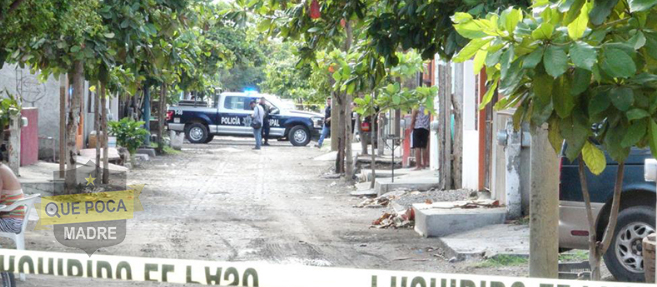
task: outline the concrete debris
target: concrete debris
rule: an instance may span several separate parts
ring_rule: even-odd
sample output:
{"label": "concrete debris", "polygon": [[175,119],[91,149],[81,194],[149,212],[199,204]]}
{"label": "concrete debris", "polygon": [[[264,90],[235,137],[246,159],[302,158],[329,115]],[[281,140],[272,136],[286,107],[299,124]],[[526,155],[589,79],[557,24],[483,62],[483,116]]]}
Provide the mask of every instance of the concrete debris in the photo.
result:
{"label": "concrete debris", "polygon": [[407,192],[403,190],[393,191],[380,196],[375,198],[370,198],[364,197],[363,201],[353,207],[360,208],[366,207],[373,208],[377,208],[384,207],[388,206],[391,201],[398,199],[405,195]]}
{"label": "concrete debris", "polygon": [[414,212],[412,208],[411,208],[402,213],[388,212],[383,214],[380,218],[372,222],[372,226],[371,227],[379,229],[388,228],[392,228],[396,229],[401,228],[414,228]]}

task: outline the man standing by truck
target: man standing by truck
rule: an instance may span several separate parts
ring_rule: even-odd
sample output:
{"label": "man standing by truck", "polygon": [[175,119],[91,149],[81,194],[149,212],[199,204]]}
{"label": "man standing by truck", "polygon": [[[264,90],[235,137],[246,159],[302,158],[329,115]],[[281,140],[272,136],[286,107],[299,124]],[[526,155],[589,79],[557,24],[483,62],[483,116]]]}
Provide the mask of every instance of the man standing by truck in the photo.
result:
{"label": "man standing by truck", "polygon": [[269,119],[270,107],[266,104],[266,100],[265,97],[261,97],[259,105],[263,108],[264,113],[263,118],[262,135],[264,139],[264,141],[263,145],[265,146],[269,146],[269,145],[268,141],[270,132],[270,126]]}
{"label": "man standing by truck", "polygon": [[254,110],[252,115],[251,128],[252,126],[255,139],[255,146],[254,150],[260,150],[262,142],[262,132],[264,112],[263,108],[254,100],[250,102],[250,107]]}

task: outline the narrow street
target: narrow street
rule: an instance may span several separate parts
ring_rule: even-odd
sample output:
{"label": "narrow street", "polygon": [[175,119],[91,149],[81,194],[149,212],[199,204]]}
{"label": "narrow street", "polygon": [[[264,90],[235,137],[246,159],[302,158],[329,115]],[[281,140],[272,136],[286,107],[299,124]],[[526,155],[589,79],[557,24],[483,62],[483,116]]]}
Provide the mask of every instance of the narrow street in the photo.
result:
{"label": "narrow street", "polygon": [[[371,222],[383,213],[383,209],[353,208],[361,199],[350,196],[340,180],[323,178],[322,175],[330,171],[331,161],[317,161],[312,159],[324,153],[315,148],[291,146],[288,142],[276,142],[260,151],[251,151],[252,138],[217,138],[209,144],[195,145],[186,144],[180,154],[157,157],[129,173],[129,184],[147,184],[140,198],[145,210],[128,221],[128,236],[122,244],[100,250],[97,254],[225,261],[258,261],[279,264],[297,263],[316,266],[439,272],[517,275],[526,274],[526,267],[474,267],[472,262],[452,263],[434,254],[438,253],[435,239],[421,237],[411,229],[396,230],[370,228]],[[82,252],[58,244],[50,231],[29,231],[26,240],[28,249],[64,252]],[[28,280],[18,286],[88,286],[90,279],[66,279],[43,276],[28,276]],[[155,286],[147,283],[131,283],[130,286]],[[127,282],[115,282],[116,286],[125,286]]]}

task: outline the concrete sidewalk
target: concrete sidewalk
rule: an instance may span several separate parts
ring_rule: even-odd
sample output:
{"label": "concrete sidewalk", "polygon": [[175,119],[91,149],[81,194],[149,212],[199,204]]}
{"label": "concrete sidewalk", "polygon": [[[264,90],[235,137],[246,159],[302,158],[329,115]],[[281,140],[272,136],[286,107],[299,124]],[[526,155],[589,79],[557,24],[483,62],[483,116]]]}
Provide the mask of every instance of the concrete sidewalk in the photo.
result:
{"label": "concrete sidewalk", "polygon": [[459,261],[475,258],[490,258],[499,255],[509,255],[527,257],[529,256],[529,225],[497,224],[475,229],[465,232],[453,234],[439,238],[440,247],[445,251],[445,256],[449,258],[455,258]]}
{"label": "concrete sidewalk", "polygon": [[[25,166],[20,168],[20,175],[19,180],[22,186],[24,193],[29,194],[39,193],[43,196],[52,196],[63,187],[63,179],[58,179],[59,163],[53,163],[40,161],[33,165]],[[86,172],[95,169],[95,160],[84,157],[77,157],[79,172]],[[128,172],[130,170],[123,166],[109,164],[109,169],[111,174],[116,173]],[[84,181],[84,178],[79,178],[79,180]]]}

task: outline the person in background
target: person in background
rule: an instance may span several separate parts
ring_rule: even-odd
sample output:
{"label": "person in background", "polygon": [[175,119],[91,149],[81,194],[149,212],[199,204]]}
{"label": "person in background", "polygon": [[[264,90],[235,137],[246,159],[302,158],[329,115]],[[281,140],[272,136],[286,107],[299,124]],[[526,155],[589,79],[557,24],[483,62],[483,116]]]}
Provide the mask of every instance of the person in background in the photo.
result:
{"label": "person in background", "polygon": [[266,103],[266,98],[262,97],[259,104],[263,109],[264,112],[262,130],[262,134],[264,141],[263,145],[265,146],[269,146],[268,140],[270,132],[269,114],[271,110],[271,109]]}
{"label": "person in background", "polygon": [[355,111],[356,107],[357,107],[354,101],[353,103],[352,101],[351,106],[352,115],[351,120],[351,134],[354,135],[355,128],[356,124],[356,119],[358,116],[358,115]]}
{"label": "person in background", "polygon": [[324,138],[330,137],[331,111],[331,99],[330,97],[326,99],[326,105],[324,115],[325,115],[324,120],[324,124],[320,138],[317,145],[318,148],[321,148],[324,140],[326,139]]}
{"label": "person in background", "polygon": [[429,164],[429,152],[428,148],[429,140],[430,114],[426,113],[424,107],[420,106],[418,109],[413,111],[412,115],[411,126],[413,127],[412,140],[412,147],[415,151],[416,170],[428,168]]}
{"label": "person in background", "polygon": [[259,105],[258,105],[254,99],[250,104],[250,107],[254,110],[252,116],[251,114],[252,120],[251,125],[254,130],[255,144],[254,150],[260,150],[262,142],[262,131],[264,112],[263,108]]}
{"label": "person in background", "polygon": [[[20,182],[9,167],[0,163],[0,184],[1,188],[0,193],[0,205],[4,205],[9,206],[24,197]],[[0,232],[20,233],[22,230],[22,224],[25,219],[25,206],[21,206],[13,210],[4,212],[0,212]]]}

